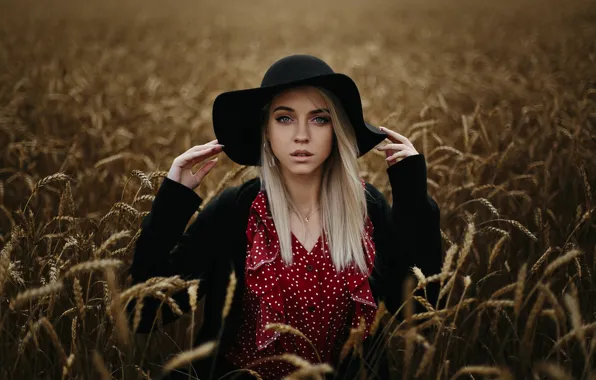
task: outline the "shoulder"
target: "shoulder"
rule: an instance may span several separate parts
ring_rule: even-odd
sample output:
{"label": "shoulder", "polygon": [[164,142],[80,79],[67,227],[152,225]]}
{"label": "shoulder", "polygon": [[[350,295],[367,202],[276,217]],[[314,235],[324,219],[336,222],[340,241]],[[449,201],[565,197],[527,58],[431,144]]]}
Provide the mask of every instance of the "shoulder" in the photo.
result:
{"label": "shoulder", "polygon": [[239,185],[228,187],[221,191],[213,201],[224,207],[229,209],[248,208],[260,190],[260,179],[256,177],[246,181]]}

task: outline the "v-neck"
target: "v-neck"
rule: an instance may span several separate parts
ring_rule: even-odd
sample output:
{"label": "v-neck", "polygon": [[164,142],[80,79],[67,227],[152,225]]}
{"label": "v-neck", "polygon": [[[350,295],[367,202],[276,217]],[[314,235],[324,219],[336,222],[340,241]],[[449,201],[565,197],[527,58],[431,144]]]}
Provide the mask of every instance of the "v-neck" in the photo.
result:
{"label": "v-neck", "polygon": [[305,246],[296,236],[293,232],[291,232],[292,238],[296,240],[296,242],[308,253],[306,254],[311,254],[312,252],[317,246],[321,240],[322,236],[322,234],[319,235],[319,236],[310,250],[307,250]]}

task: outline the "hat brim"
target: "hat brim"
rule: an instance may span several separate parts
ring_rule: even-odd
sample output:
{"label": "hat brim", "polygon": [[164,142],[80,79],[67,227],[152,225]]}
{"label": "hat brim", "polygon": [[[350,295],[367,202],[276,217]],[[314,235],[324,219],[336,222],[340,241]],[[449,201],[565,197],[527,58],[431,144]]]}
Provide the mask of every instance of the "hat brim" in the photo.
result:
{"label": "hat brim", "polygon": [[214,132],[219,143],[224,145],[223,151],[235,162],[241,165],[260,166],[261,134],[260,130],[264,108],[278,92],[293,87],[307,85],[322,87],[331,91],[340,101],[354,129],[358,143],[359,157],[366,153],[386,138],[386,134],[376,127],[364,121],[362,113],[362,105],[359,92],[356,85],[349,76],[339,73],[333,73],[271,86],[226,92],[221,94],[215,99],[212,112]]}

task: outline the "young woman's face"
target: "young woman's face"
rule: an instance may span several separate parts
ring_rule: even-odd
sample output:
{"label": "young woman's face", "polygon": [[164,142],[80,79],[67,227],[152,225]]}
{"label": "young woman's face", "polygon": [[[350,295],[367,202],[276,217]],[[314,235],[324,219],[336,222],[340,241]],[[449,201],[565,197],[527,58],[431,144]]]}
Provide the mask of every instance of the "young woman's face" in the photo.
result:
{"label": "young woman's face", "polygon": [[269,112],[269,120],[267,128],[267,137],[271,144],[272,150],[282,168],[293,174],[310,174],[317,170],[325,161],[331,153],[333,138],[333,127],[329,110],[324,100],[315,88],[308,87],[287,90],[279,94],[273,99]]}

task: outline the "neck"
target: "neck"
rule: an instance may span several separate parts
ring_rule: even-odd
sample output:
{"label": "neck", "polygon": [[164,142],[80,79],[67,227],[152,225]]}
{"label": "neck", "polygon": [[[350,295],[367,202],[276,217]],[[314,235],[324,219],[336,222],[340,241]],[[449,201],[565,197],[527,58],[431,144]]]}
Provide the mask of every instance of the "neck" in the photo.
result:
{"label": "neck", "polygon": [[298,175],[288,172],[282,168],[281,172],[283,180],[294,205],[298,208],[299,212],[305,214],[314,210],[319,206],[319,196],[322,180],[322,166],[315,171],[307,175]]}

